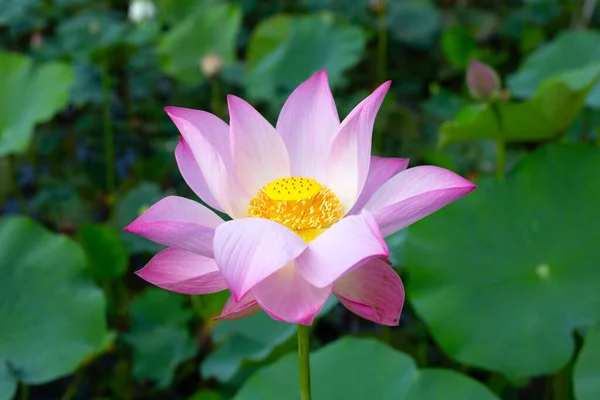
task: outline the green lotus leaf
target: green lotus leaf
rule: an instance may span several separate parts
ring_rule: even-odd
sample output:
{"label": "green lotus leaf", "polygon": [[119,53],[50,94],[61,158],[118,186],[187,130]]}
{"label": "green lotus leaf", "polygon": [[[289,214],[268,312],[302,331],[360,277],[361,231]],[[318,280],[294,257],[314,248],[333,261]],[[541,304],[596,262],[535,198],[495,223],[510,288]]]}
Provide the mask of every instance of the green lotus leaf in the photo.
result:
{"label": "green lotus leaf", "polygon": [[600,150],[583,146],[550,145],[542,147],[522,160],[504,182],[489,178],[480,180],[476,191],[411,226],[405,246],[408,276],[406,292],[416,312],[425,321],[438,344],[449,356],[462,363],[500,372],[512,379],[555,373],[567,364],[574,350],[573,330],[588,325],[600,316],[600,293],[596,285],[600,277],[600,231],[598,227],[600,212],[597,200],[600,196]]}
{"label": "green lotus leaf", "polygon": [[18,54],[0,52],[0,107],[0,157],[12,154],[19,154],[25,152],[28,148],[37,124],[48,121],[67,104],[71,85],[74,80],[74,73],[69,65],[59,62],[46,62],[35,66],[32,59]]}
{"label": "green lotus leaf", "polygon": [[49,232],[34,222],[24,217],[5,217],[0,220],[0,289],[2,300],[0,312],[0,399],[10,399],[18,381],[28,384],[42,384],[73,373],[83,361],[104,349],[111,336],[107,330],[105,318],[105,300],[103,294],[85,273],[85,256],[79,245],[66,237]]}
{"label": "green lotus leaf", "polygon": [[[498,400],[487,388],[478,382],[453,371],[437,369],[417,369],[415,362],[408,356],[376,340],[345,337],[314,352],[311,356],[311,368],[312,390],[314,399],[349,400],[371,399],[392,400],[431,400],[450,399],[473,400]],[[291,400],[300,398],[297,354],[290,354],[259,370],[250,377],[234,398],[236,400],[265,400],[286,398]]]}

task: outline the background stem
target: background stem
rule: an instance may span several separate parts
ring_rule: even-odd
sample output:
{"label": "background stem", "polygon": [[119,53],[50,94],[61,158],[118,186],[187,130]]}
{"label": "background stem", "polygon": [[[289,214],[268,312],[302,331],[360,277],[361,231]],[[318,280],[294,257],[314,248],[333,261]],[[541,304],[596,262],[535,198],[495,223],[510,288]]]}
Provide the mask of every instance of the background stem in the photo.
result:
{"label": "background stem", "polygon": [[[386,0],[379,0],[375,2],[377,7],[376,11],[377,15],[378,30],[377,35],[378,35],[377,42],[377,84],[379,85],[385,81],[387,76],[387,40],[386,17],[386,9],[387,7]],[[381,154],[383,140],[381,132],[373,135],[373,148],[376,154]]]}
{"label": "background stem", "polygon": [[503,124],[502,115],[498,105],[495,101],[490,103],[490,106],[496,120],[498,128],[498,135],[496,141],[497,152],[496,175],[499,180],[504,180],[505,156],[505,143],[503,131]]}
{"label": "background stem", "polygon": [[386,9],[387,7],[386,0],[377,0],[378,32],[378,76],[378,83],[380,84],[386,80],[387,72],[387,40],[386,17]]}
{"label": "background stem", "polygon": [[23,383],[21,383],[20,388],[20,392],[19,399],[21,400],[25,400],[29,399],[29,387],[27,384]]}
{"label": "background stem", "polygon": [[107,202],[109,209],[112,210],[112,206],[115,201],[115,166],[114,143],[114,138],[112,122],[110,116],[110,79],[108,61],[105,55],[105,61],[102,70],[102,80],[103,102],[102,111],[103,117],[104,139],[104,158],[106,180]]}
{"label": "background stem", "polygon": [[301,400],[311,400],[310,370],[309,355],[310,350],[309,346],[310,328],[304,325],[298,325],[298,350],[299,370],[300,386]]}

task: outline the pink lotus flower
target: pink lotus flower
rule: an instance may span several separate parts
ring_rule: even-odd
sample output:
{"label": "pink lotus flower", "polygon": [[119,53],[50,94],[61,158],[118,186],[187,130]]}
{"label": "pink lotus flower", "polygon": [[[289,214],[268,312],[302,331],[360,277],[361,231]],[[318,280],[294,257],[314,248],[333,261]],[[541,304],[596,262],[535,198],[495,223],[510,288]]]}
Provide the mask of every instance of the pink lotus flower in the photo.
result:
{"label": "pink lotus flower", "polygon": [[228,96],[230,126],[209,112],[167,106],[166,111],[183,135],[175,151],[179,168],[188,185],[207,205],[232,217],[227,223],[208,208],[194,201],[175,196],[167,197],[152,206],[125,229],[169,247],[155,256],[138,274],[147,281],[165,289],[186,294],[206,294],[228,289],[232,294],[218,319],[238,319],[262,309],[276,320],[309,325],[332,293],[351,311],[366,319],[385,325],[397,325],[404,300],[404,291],[400,278],[385,259],[390,255],[383,239],[473,190],[477,186],[450,171],[433,166],[423,166],[407,169],[408,159],[375,157],[370,155],[372,130],[376,114],[390,85],[387,81],[365,99],[340,123],[325,71],[321,71],[299,86],[286,101],[274,129],[250,104],[235,96]]}

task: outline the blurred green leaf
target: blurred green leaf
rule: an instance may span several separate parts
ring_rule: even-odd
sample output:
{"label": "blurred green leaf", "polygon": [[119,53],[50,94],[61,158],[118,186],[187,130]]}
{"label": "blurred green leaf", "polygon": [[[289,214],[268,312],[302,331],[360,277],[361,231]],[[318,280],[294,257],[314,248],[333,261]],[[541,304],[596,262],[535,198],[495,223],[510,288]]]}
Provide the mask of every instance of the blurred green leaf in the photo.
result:
{"label": "blurred green leaf", "polygon": [[456,116],[465,105],[468,104],[464,97],[458,94],[442,89],[436,89],[428,99],[421,103],[422,110],[427,114],[441,121],[452,119]]}
{"label": "blurred green leaf", "polygon": [[151,288],[146,290],[132,301],[130,305],[131,321],[131,329],[124,337],[125,341],[133,347],[134,353],[134,363],[133,372],[136,379],[142,382],[149,380],[154,381],[159,388],[166,388],[172,382],[177,366],[195,356],[198,350],[197,344],[186,326],[193,314],[189,309],[184,308],[185,296],[173,293],[160,289]]}
{"label": "blurred green leaf", "polygon": [[191,14],[197,11],[199,7],[203,7],[207,4],[216,0],[156,0],[157,11],[158,10],[157,14],[166,24],[176,25]]}
{"label": "blurred green leaf", "polygon": [[39,7],[41,0],[2,0],[0,3],[0,26],[14,25],[18,20],[20,22],[26,20],[31,15],[32,11]]}
{"label": "blurred green leaf", "polygon": [[[592,64],[600,62],[600,32],[592,31],[573,31],[562,33],[553,41],[539,48],[526,58],[518,71],[507,79],[507,85],[514,96],[522,98],[529,98],[535,95],[538,88],[545,80],[558,74]],[[596,85],[587,98],[585,104],[596,108],[600,107],[600,85]]]}
{"label": "blurred green leaf", "polygon": [[110,337],[105,322],[105,300],[102,293],[85,274],[85,261],[83,252],[77,244],[66,237],[50,233],[34,222],[24,217],[4,217],[0,222],[0,289],[2,300],[0,311],[0,388],[0,398],[8,398],[17,381],[33,384],[45,383],[74,372],[84,360],[103,349]]}
{"label": "blurred green leaf", "polygon": [[574,373],[573,380],[575,396],[576,400],[597,400],[600,396],[600,324],[595,324],[587,333],[583,347],[577,359],[574,369]]}
{"label": "blurred green leaf", "polygon": [[331,14],[324,13],[305,16],[278,15],[261,21],[252,33],[248,49],[246,79],[248,97],[283,103],[282,97],[286,96],[302,82],[319,70],[326,68],[331,86],[335,88],[342,85],[344,72],[356,65],[363,56],[367,36],[358,26],[337,22]]}
{"label": "blurred green leaf", "polygon": [[[419,370],[411,358],[381,342],[371,339],[360,339],[345,337],[314,352],[311,357],[312,392],[315,399],[342,399],[423,400],[457,399],[464,400],[493,400],[498,398],[478,382],[452,371],[431,369]],[[255,399],[260,400],[281,399],[282,393],[286,393],[286,399],[299,399],[299,389],[297,354],[289,354],[276,362],[259,370],[249,378],[234,399],[239,400]]]}
{"label": "blurred green leaf", "polygon": [[201,66],[202,60],[207,56],[218,56],[224,65],[232,63],[235,59],[236,42],[242,19],[242,15],[239,7],[219,2],[204,4],[177,24],[161,38],[158,49],[162,59],[162,67],[167,74],[187,84],[197,84],[205,80]]}
{"label": "blurred green leaf", "polygon": [[468,29],[462,26],[455,26],[445,30],[441,37],[441,47],[445,56],[452,66],[458,69],[464,69],[467,65],[470,59],[474,57],[477,50],[477,44],[473,36]]}
{"label": "blurred green leaf", "polygon": [[468,106],[461,111],[454,120],[443,124],[440,128],[440,145],[444,146],[467,140],[503,138],[506,142],[540,141],[554,138],[565,132],[580,111],[590,90],[597,82],[600,77],[600,63],[561,74],[544,82],[534,97],[521,103],[497,102],[498,108],[501,115],[503,127],[501,132],[491,106],[487,103]]}
{"label": "blurred green leaf", "polygon": [[192,295],[191,297],[193,308],[197,315],[206,320],[216,317],[220,314],[226,302],[230,296],[230,292],[227,290],[219,292],[201,295]]}
{"label": "blurred green leaf", "polygon": [[538,27],[532,26],[526,26],[521,36],[520,41],[520,48],[523,53],[527,53],[532,51],[536,49],[545,39],[545,34],[543,29]]}
{"label": "blurred green leaf", "polygon": [[33,135],[35,125],[49,120],[57,112],[67,105],[69,90],[74,78],[72,69],[68,65],[58,62],[49,62],[34,66],[32,60],[19,54],[0,52],[0,111],[0,157],[10,154],[18,154],[26,151]]}
{"label": "blurred green leaf", "polygon": [[159,186],[155,183],[143,182],[133,188],[117,201],[115,212],[111,221],[113,226],[118,230],[123,243],[130,254],[143,253],[143,252],[152,253],[158,253],[163,247],[146,239],[121,230],[139,216],[140,214],[164,196],[161,191]]}
{"label": "blurred green leaf", "polygon": [[207,357],[201,365],[201,375],[206,378],[215,378],[222,382],[226,382],[232,379],[245,361],[260,361],[268,357],[274,349],[292,337],[296,331],[296,326],[274,320],[262,311],[248,317],[238,320],[219,322],[213,332],[213,340],[221,344],[211,353]]}
{"label": "blurred green leaf", "polygon": [[195,394],[187,400],[221,400],[222,398],[221,394],[219,392],[210,390],[201,390]]}
{"label": "blurred green leaf", "polygon": [[56,38],[64,54],[77,59],[85,60],[96,51],[108,48],[124,41],[127,28],[124,18],[115,13],[107,12],[91,11],[89,12],[79,13],[68,19],[62,20],[58,27]]}
{"label": "blurred green leaf", "polygon": [[406,265],[406,259],[404,247],[406,242],[408,230],[404,229],[391,235],[385,238],[385,240],[390,250],[390,260],[394,268],[402,267],[402,266]]}
{"label": "blurred green leaf", "polygon": [[85,224],[77,231],[77,239],[84,249],[86,253],[89,270],[92,276],[100,280],[111,280],[121,277],[127,270],[129,258],[126,250],[117,232],[111,226],[100,224]]}
{"label": "blurred green leaf", "polygon": [[597,177],[600,166],[600,150],[582,146],[553,145],[543,147],[523,159],[504,183],[490,178],[477,182],[479,187],[475,192],[411,226],[405,248],[409,278],[406,291],[418,315],[424,319],[436,340],[445,352],[459,362],[500,372],[513,379],[554,373],[567,364],[574,350],[573,329],[587,325],[600,315],[600,295],[598,291],[600,248],[599,214],[600,182]]}
{"label": "blurred green leaf", "polygon": [[77,106],[82,106],[88,103],[96,105],[102,104],[104,97],[102,90],[101,74],[102,74],[101,68],[87,61],[73,63],[73,67],[75,79],[71,89],[70,97],[72,102]]}
{"label": "blurred green leaf", "polygon": [[[352,21],[369,22],[375,21],[372,12],[376,2],[381,2],[381,0],[301,0],[302,4],[312,12],[318,12],[327,11],[334,12],[338,15],[341,15]],[[245,0],[237,0],[241,2]]]}
{"label": "blurred green leaf", "polygon": [[430,45],[434,42],[435,36],[440,28],[441,16],[433,1],[429,0],[395,0],[387,2],[388,7],[387,14],[387,26],[392,37],[401,42],[418,47],[426,47]]}
{"label": "blurred green leaf", "polygon": [[4,362],[0,362],[0,400],[9,400],[14,398],[12,397],[16,394],[17,388],[17,381],[12,374],[10,370],[8,365]]}

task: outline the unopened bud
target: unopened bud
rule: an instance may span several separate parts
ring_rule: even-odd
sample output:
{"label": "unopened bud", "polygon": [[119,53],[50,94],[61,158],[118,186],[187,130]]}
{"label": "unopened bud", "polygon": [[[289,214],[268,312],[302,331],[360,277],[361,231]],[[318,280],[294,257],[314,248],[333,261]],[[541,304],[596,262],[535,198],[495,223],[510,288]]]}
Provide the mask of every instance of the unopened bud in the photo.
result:
{"label": "unopened bud", "polygon": [[202,59],[200,63],[200,67],[203,73],[206,77],[210,78],[218,74],[221,70],[223,65],[223,61],[220,55],[216,53],[212,52],[205,55]]}
{"label": "unopened bud", "polygon": [[42,48],[44,43],[44,38],[42,32],[38,30],[36,30],[31,33],[30,40],[30,45],[31,49],[36,50],[38,50]]}
{"label": "unopened bud", "polygon": [[466,81],[467,86],[472,97],[478,100],[486,101],[495,98],[500,94],[501,86],[501,81],[497,72],[492,68],[486,64],[476,60],[471,60],[467,68]]}
{"label": "unopened bud", "polygon": [[156,14],[156,7],[152,0],[132,0],[129,7],[128,16],[131,21],[136,24],[144,23],[145,21],[150,20],[154,18]]}

